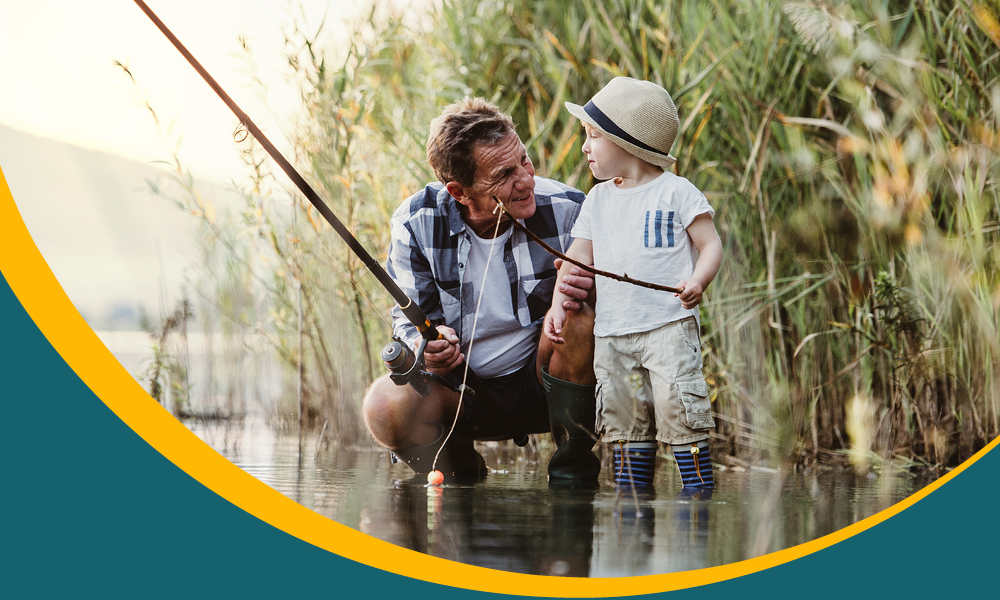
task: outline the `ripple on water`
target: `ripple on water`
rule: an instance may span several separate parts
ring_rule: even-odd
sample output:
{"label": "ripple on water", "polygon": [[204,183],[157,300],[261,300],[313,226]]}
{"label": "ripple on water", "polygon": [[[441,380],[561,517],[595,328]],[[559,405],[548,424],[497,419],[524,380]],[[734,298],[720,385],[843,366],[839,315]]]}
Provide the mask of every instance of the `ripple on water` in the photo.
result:
{"label": "ripple on water", "polygon": [[277,433],[262,423],[245,418],[239,422],[188,423],[194,432],[227,458],[275,490],[325,516],[380,539],[427,554],[485,567],[530,574],[603,577],[655,574],[702,568],[735,562],[816,539],[872,515],[908,496],[930,482],[903,475],[870,479],[845,471],[816,471],[785,476],[769,471],[719,471],[715,491],[692,494],[682,490],[669,459],[660,460],[655,487],[645,494],[621,493],[605,478],[596,489],[560,489],[548,487],[543,462],[507,460],[481,483],[447,483],[439,488],[427,487],[425,476],[415,476],[402,464],[391,465],[386,451],[349,449],[325,444],[317,450],[314,436],[305,436],[300,454],[298,435]]}

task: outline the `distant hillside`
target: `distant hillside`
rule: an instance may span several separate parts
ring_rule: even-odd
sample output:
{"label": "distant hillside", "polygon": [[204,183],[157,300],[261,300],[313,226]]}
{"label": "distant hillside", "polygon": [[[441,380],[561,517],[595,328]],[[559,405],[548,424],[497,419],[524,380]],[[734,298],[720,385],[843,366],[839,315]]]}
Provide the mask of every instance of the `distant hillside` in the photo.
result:
{"label": "distant hillside", "polygon": [[[192,235],[196,228],[193,219],[150,192],[147,180],[167,182],[164,172],[154,166],[36,136],[0,125],[0,165],[16,204],[37,246],[74,304],[94,329],[127,329],[136,327],[137,308],[141,304],[153,313],[173,305],[184,281],[185,270],[197,261],[197,251]],[[202,192],[211,197],[232,199],[233,194],[214,184],[201,184]]]}

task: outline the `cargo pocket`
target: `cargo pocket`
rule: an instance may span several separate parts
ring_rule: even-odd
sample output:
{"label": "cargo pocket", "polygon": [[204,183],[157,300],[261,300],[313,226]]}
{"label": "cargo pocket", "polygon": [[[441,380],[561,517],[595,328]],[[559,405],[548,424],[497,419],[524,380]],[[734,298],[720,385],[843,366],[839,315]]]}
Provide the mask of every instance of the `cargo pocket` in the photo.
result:
{"label": "cargo pocket", "polygon": [[678,380],[677,384],[679,391],[679,396],[684,409],[688,428],[697,430],[714,428],[715,424],[711,414],[711,407],[708,395],[708,388],[703,376],[696,379]]}
{"label": "cargo pocket", "polygon": [[680,323],[680,331],[683,338],[688,347],[700,358],[701,352],[701,345],[699,328],[696,319],[692,316],[684,318]]}
{"label": "cargo pocket", "polygon": [[602,390],[602,384],[598,381],[595,392],[595,433],[599,438],[604,432],[606,426],[602,408],[603,407]]}

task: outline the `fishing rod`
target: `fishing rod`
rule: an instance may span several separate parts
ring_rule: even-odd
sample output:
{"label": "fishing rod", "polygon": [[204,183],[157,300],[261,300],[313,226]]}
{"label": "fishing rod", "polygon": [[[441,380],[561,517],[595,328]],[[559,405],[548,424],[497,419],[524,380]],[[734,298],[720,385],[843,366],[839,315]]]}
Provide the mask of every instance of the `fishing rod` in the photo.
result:
{"label": "fishing rod", "polygon": [[435,381],[454,391],[474,395],[483,400],[484,406],[509,434],[519,447],[528,443],[527,435],[516,423],[506,408],[473,371],[468,368],[467,381],[469,385],[461,384],[454,374],[464,366],[464,362],[445,377],[425,371],[424,352],[427,342],[443,338],[417,303],[408,297],[382,267],[367,251],[291,164],[277,149],[251,119],[234,101],[172,32],[142,0],[134,0],[137,5],[166,37],[236,116],[247,130],[346,243],[398,305],[405,316],[421,335],[421,340],[415,352],[396,336],[384,347],[381,356],[390,372],[390,377],[396,385],[410,385],[420,396],[425,397],[431,392],[427,381]]}

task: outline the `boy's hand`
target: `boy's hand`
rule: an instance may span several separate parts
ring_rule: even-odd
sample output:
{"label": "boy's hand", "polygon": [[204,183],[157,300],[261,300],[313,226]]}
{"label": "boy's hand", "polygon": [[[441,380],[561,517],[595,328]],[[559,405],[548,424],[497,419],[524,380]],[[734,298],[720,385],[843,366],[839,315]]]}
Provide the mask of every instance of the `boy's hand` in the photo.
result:
{"label": "boy's hand", "polygon": [[563,307],[558,305],[550,308],[546,315],[543,326],[543,334],[554,343],[558,344],[562,344],[566,341],[561,336],[562,328],[566,318],[566,311]]}
{"label": "boy's hand", "polygon": [[453,329],[440,324],[437,329],[444,338],[428,342],[424,353],[426,370],[441,375],[445,375],[461,363],[465,358],[460,350],[458,337]]}
{"label": "boy's hand", "polygon": [[704,290],[701,282],[695,279],[685,279],[678,283],[676,287],[682,290],[680,294],[674,294],[681,300],[683,309],[692,309],[700,304]]}
{"label": "boy's hand", "polygon": [[[565,310],[579,310],[584,302],[590,297],[594,289],[594,274],[584,269],[575,266],[557,282],[557,290],[570,297],[561,304]],[[558,271],[563,265],[563,259],[556,258],[554,264]]]}

